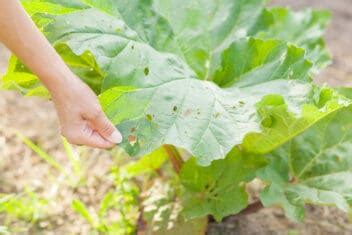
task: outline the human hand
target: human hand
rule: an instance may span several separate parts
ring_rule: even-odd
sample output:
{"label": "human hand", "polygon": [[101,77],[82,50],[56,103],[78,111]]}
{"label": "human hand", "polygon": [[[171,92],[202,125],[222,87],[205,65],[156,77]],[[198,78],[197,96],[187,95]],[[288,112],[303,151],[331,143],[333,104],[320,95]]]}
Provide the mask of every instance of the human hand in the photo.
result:
{"label": "human hand", "polygon": [[107,118],[102,111],[96,96],[91,89],[72,73],[65,63],[45,37],[39,30],[21,6],[20,1],[14,1],[0,0],[0,39],[22,62],[28,66],[33,73],[37,75],[50,92],[54,101],[58,116],[60,121],[62,133],[70,143],[101,148],[107,148],[111,147],[115,144],[120,143],[122,139],[121,134]]}
{"label": "human hand", "polygon": [[60,122],[62,135],[65,136],[70,143],[74,144],[100,148],[110,148],[122,141],[122,137],[120,133],[108,119],[103,112],[96,96],[92,90],[71,72],[69,71],[60,79],[56,80],[61,82],[52,87],[48,87],[52,96]]}

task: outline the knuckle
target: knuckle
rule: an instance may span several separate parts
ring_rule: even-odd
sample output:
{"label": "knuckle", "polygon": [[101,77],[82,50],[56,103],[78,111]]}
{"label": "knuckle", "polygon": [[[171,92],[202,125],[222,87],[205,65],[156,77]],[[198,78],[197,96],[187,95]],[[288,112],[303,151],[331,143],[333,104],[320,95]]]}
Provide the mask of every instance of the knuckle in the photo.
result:
{"label": "knuckle", "polygon": [[97,119],[101,118],[102,114],[102,110],[101,112],[100,108],[93,108],[90,114],[90,118],[93,120],[99,120]]}
{"label": "knuckle", "polygon": [[114,128],[109,122],[105,122],[101,129],[100,130],[101,133],[108,135],[112,134],[114,132]]}

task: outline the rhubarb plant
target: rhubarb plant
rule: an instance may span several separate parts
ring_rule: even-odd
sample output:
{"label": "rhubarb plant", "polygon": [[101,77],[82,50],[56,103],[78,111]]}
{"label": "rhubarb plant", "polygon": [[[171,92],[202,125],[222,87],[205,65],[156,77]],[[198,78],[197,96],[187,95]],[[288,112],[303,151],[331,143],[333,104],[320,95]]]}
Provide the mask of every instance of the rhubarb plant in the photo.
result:
{"label": "rhubarb plant", "polygon": [[[282,206],[289,217],[297,220],[303,218],[304,203],[334,205],[346,212],[350,210],[352,190],[348,179],[352,169],[350,162],[352,136],[349,132],[351,121],[350,99],[332,88],[315,85],[311,78],[331,61],[322,36],[331,15],[325,11],[307,10],[298,13],[285,8],[267,8],[265,0],[203,0],[197,1],[175,0],[22,0],[24,7],[70,68],[97,93],[105,112],[122,133],[125,139],[120,146],[131,156],[140,157],[159,150],[164,147],[179,156],[179,178],[183,188],[177,195],[182,198],[183,215],[187,218],[199,218],[211,214],[218,222],[225,216],[237,213],[247,207],[249,200],[244,186],[257,176],[267,184],[260,197],[265,206],[276,205]],[[13,56],[7,74],[3,77],[2,88],[15,89],[26,95],[50,96],[34,75]],[[171,159],[175,162],[174,154],[164,151]]]}

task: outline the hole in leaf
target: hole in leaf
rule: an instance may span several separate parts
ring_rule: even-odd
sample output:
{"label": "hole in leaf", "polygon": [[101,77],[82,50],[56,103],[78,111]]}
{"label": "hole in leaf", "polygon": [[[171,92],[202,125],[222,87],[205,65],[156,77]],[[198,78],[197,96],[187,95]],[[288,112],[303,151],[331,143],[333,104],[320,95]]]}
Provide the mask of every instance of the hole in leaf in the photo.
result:
{"label": "hole in leaf", "polygon": [[137,137],[134,135],[129,135],[128,137],[128,141],[130,144],[130,145],[134,146],[137,142]]}

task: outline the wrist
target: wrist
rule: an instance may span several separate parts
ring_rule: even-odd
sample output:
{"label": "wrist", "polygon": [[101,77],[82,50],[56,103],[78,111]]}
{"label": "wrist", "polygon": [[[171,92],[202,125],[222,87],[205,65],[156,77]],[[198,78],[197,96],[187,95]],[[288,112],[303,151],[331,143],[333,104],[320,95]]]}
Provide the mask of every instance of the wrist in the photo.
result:
{"label": "wrist", "polygon": [[49,64],[46,64],[46,66],[41,66],[39,70],[35,71],[35,72],[48,90],[52,93],[54,93],[58,90],[60,90],[68,85],[70,80],[74,77],[73,73],[71,71],[63,61],[59,60],[49,60],[53,63]]}
{"label": "wrist", "polygon": [[45,86],[49,91],[53,99],[57,100],[60,99],[66,99],[72,96],[75,92],[75,88],[77,83],[81,82],[68,68],[67,69],[61,70],[57,70],[53,73],[42,75],[40,80],[42,81]]}

